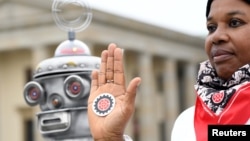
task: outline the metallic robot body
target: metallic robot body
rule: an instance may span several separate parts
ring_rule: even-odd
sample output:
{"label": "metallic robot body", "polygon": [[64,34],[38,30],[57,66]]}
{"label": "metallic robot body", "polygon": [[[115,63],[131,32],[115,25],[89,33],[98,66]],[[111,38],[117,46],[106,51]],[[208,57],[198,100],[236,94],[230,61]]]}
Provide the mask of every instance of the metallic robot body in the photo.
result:
{"label": "metallic robot body", "polygon": [[87,102],[90,89],[91,78],[90,77],[92,70],[99,68],[100,62],[100,57],[91,56],[88,47],[84,43],[80,43],[76,40],[67,40],[58,46],[54,57],[42,61],[38,65],[33,76],[34,79],[26,84],[24,88],[24,98],[29,105],[32,106],[39,105],[41,110],[37,115],[38,128],[40,132],[46,140],[64,141],[68,140],[75,141],[85,141],[92,140],[87,118]]}

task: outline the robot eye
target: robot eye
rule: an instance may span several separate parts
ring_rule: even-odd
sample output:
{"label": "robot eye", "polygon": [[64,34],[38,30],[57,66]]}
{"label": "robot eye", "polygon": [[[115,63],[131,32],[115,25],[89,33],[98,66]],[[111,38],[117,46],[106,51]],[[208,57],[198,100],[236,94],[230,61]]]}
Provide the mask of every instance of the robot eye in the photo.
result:
{"label": "robot eye", "polygon": [[38,104],[42,99],[44,92],[43,88],[41,86],[38,82],[32,81],[30,82],[29,82],[25,85],[24,90],[24,98],[29,105],[33,106]]}
{"label": "robot eye", "polygon": [[74,81],[70,83],[68,87],[69,92],[73,94],[73,95],[77,95],[81,93],[82,89],[82,87],[81,83],[77,81]]}
{"label": "robot eye", "polygon": [[41,91],[36,87],[31,87],[28,91],[28,96],[30,99],[36,101],[34,100],[38,100],[41,94]]}
{"label": "robot eye", "polygon": [[64,84],[64,89],[67,95],[71,98],[81,98],[85,96],[89,93],[90,85],[89,81],[88,81],[84,79],[79,76],[75,75],[70,75],[72,76],[69,76],[65,79]]}

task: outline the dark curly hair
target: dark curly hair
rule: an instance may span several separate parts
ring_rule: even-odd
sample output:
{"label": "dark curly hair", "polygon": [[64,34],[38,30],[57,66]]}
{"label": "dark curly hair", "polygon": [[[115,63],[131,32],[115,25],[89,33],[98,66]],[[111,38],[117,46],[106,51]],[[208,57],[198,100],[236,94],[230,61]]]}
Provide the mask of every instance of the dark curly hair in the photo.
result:
{"label": "dark curly hair", "polygon": [[[211,5],[213,1],[214,0],[208,0],[207,2],[206,13],[206,17],[208,17],[210,10]],[[250,0],[241,0],[244,2],[248,4],[250,4]]]}

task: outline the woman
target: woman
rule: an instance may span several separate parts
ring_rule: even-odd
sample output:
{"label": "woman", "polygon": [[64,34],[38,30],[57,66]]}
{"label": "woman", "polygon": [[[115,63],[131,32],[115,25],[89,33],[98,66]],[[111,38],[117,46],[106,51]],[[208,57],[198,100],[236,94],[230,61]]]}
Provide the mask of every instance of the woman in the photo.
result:
{"label": "woman", "polygon": [[[196,102],[194,106],[184,111],[176,120],[172,133],[172,141],[180,141],[184,140],[197,141],[207,141],[207,126],[210,124],[248,124],[250,116],[250,39],[250,0],[208,0],[206,13],[208,34],[205,43],[205,49],[208,57],[207,61],[201,63],[196,86],[195,87],[197,94]],[[103,51],[101,56],[102,60],[100,71],[94,71],[92,74],[92,86],[89,101],[88,113],[90,126],[93,137],[96,141],[123,141],[123,132],[128,121],[134,110],[134,104],[137,86],[140,84],[141,79],[137,77],[130,81],[128,87],[125,86],[125,80],[122,62],[122,52],[120,48],[117,48],[115,44],[110,44],[107,50]],[[98,102],[102,100],[105,101],[105,96],[111,100],[105,105],[112,105],[104,115],[97,114],[103,110],[98,107]],[[116,104],[112,104],[115,99]],[[104,93],[108,94],[103,96]]]}

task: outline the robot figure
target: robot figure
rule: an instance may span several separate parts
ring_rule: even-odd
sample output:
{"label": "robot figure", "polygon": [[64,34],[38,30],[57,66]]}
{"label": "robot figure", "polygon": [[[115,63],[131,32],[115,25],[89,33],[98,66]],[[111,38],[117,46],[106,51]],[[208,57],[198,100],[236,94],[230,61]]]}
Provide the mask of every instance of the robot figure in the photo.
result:
{"label": "robot figure", "polygon": [[[52,7],[53,15],[56,23],[61,29],[66,30],[69,34],[69,39],[61,43],[56,50],[53,58],[46,59],[39,63],[33,75],[33,80],[27,83],[24,87],[24,98],[27,104],[31,106],[40,105],[41,112],[37,114],[38,129],[46,140],[59,141],[88,141],[92,140],[87,117],[87,103],[90,90],[91,78],[91,72],[95,69],[99,69],[101,59],[98,57],[91,56],[90,50],[85,43],[75,39],[75,32],[78,32],[86,28],[90,23],[92,16],[89,6],[86,0],[54,0]],[[82,10],[87,12],[82,13],[76,20],[68,21],[62,16],[63,10],[70,4],[84,9]]]}
{"label": "robot figure", "polygon": [[54,57],[42,61],[38,65],[33,76],[34,79],[26,84],[24,88],[24,98],[30,106],[40,105],[41,112],[37,114],[38,128],[44,138],[50,140],[63,141],[70,140],[79,141],[81,140],[86,141],[91,140],[91,135],[88,124],[87,113],[87,104],[90,88],[91,79],[90,77],[92,70],[99,68],[101,58],[92,56],[91,57],[89,49],[83,42],[76,40],[66,40],[57,47]]}

